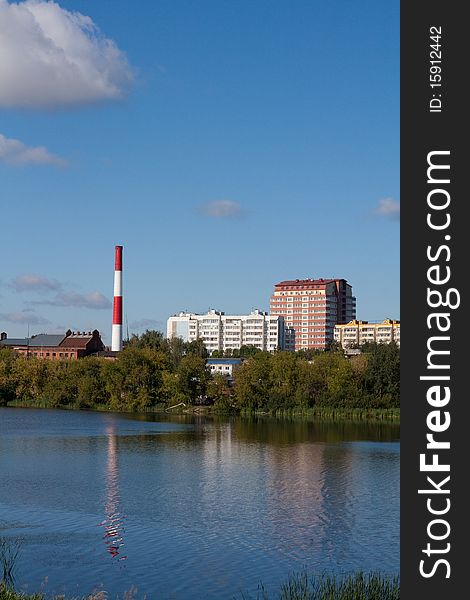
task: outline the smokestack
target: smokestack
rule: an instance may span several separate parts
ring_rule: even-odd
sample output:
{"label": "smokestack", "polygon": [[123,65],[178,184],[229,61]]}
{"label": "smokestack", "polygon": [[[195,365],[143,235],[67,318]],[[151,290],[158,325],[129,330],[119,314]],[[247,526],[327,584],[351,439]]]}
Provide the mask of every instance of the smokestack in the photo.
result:
{"label": "smokestack", "polygon": [[122,254],[123,246],[115,246],[115,263],[114,286],[114,300],[113,313],[112,336],[112,343],[111,347],[112,351],[122,351]]}

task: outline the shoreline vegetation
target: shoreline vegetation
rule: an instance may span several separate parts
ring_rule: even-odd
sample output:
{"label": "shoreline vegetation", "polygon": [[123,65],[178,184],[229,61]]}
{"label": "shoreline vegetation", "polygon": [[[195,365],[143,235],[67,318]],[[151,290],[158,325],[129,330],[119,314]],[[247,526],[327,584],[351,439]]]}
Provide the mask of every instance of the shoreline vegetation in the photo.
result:
{"label": "shoreline vegetation", "polygon": [[75,404],[58,407],[51,407],[50,403],[27,400],[13,400],[0,406],[14,408],[55,409],[62,410],[82,410],[94,412],[114,412],[130,414],[166,416],[171,415],[188,415],[214,417],[231,417],[235,416],[246,417],[290,419],[295,420],[300,419],[304,420],[345,421],[357,422],[376,421],[399,423],[400,419],[400,408],[391,409],[331,408],[327,407],[312,409],[269,412],[265,411],[234,411],[218,410],[213,406],[195,406],[187,405],[175,410],[169,411],[162,405],[138,411],[114,410],[105,405],[97,405],[90,408]]}
{"label": "shoreline vegetation", "polygon": [[185,343],[179,338],[168,340],[158,331],[147,331],[140,336],[134,335],[115,361],[92,357],[74,361],[53,361],[21,356],[6,348],[0,348],[0,406],[101,410],[105,411],[177,414],[181,413],[221,415],[255,415],[264,416],[395,420],[399,419],[400,357],[399,347],[394,344],[370,344],[363,346],[361,354],[346,359],[341,349],[334,346],[326,351],[277,352],[272,354],[249,347],[242,348],[242,364],[234,368],[232,380],[220,374],[211,374],[206,364],[207,352],[202,342]]}
{"label": "shoreline vegetation", "polygon": [[[398,576],[390,576],[375,572],[367,574],[360,571],[355,573],[338,576],[323,574],[315,576],[310,576],[306,573],[299,573],[290,575],[286,582],[281,585],[279,591],[274,594],[269,594],[261,582],[256,596],[246,595],[243,591],[237,596],[232,596],[232,600],[296,600],[400,600],[400,581]],[[0,600],[46,600],[47,596],[43,592],[30,595],[12,590],[0,582]],[[81,598],[75,597],[67,599],[69,600],[111,600],[108,594],[104,591],[100,591]],[[137,590],[134,588],[128,592],[124,592],[122,599],[129,600],[137,599]],[[50,600],[67,600],[66,596],[49,596]],[[177,598],[172,593],[171,598]]]}

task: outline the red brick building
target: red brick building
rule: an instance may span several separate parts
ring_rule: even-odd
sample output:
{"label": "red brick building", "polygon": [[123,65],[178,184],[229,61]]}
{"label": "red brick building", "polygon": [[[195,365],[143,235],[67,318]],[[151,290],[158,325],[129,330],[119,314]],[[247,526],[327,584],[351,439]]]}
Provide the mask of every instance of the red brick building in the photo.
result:
{"label": "red brick building", "polygon": [[69,330],[64,334],[40,334],[27,338],[8,338],[6,332],[0,333],[0,346],[9,347],[20,354],[37,358],[51,360],[75,360],[103,350],[105,349],[98,330],[91,332],[73,332]]}
{"label": "red brick building", "polygon": [[352,286],[344,279],[297,279],[284,281],[275,285],[274,292],[270,299],[270,313],[274,315],[283,316],[287,327],[293,328],[295,335],[295,350],[308,349],[324,349],[334,340],[334,328],[336,324],[349,322],[356,317],[356,300],[352,293]]}

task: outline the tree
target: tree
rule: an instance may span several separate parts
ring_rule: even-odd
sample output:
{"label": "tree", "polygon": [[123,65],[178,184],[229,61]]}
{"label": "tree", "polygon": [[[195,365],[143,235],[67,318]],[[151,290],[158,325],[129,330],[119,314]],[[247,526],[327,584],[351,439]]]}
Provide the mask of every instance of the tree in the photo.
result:
{"label": "tree", "polygon": [[363,353],[367,358],[367,369],[365,373],[364,380],[365,390],[378,405],[380,407],[388,408],[393,407],[399,407],[400,391],[400,350],[396,343],[393,342],[389,344],[381,344],[371,343],[363,345],[362,349]]}
{"label": "tree", "polygon": [[234,372],[234,384],[236,404],[239,408],[251,410],[257,410],[267,407],[272,393],[271,370],[271,360],[272,356],[266,352],[257,352],[252,357],[241,364]]}
{"label": "tree", "polygon": [[202,339],[193,340],[193,341],[185,343],[185,354],[192,354],[200,357],[206,359],[209,355],[209,354]]}
{"label": "tree", "polygon": [[239,356],[242,357],[247,358],[256,354],[263,351],[260,350],[260,349],[253,345],[242,345],[240,348],[239,352]]}
{"label": "tree", "polygon": [[342,353],[336,353],[325,352],[317,356],[311,366],[316,381],[319,385],[317,391],[315,403],[327,406],[352,406],[359,401],[357,383],[356,377],[349,360],[344,357]]}
{"label": "tree", "polygon": [[272,388],[270,400],[270,407],[275,410],[278,409],[288,409],[294,406],[296,398],[296,392],[299,381],[299,375],[298,358],[294,352],[278,352],[271,356],[271,376]]}
{"label": "tree", "polygon": [[77,361],[77,370],[76,374],[77,380],[77,395],[76,402],[80,408],[92,408],[96,406],[108,404],[109,398],[106,388],[106,383],[103,374],[103,370],[104,362],[92,357]]}
{"label": "tree", "polygon": [[77,387],[79,378],[77,376],[78,369],[77,365],[78,361],[48,361],[36,360],[36,362],[44,363],[47,368],[47,378],[42,393],[43,400],[49,405],[56,408],[74,404],[76,400],[78,393]]}
{"label": "tree", "polygon": [[162,400],[167,403],[174,405],[186,402],[186,397],[181,391],[179,387],[179,379],[178,374],[168,371],[163,371],[162,376]]}
{"label": "tree", "polygon": [[186,401],[192,404],[196,403],[198,398],[205,395],[207,383],[210,377],[210,374],[206,366],[206,360],[195,354],[188,354],[182,358],[177,368],[178,382],[177,390],[184,396]]}
{"label": "tree", "polygon": [[208,382],[207,387],[207,395],[212,400],[217,408],[225,411],[233,409],[232,405],[231,390],[227,379],[222,373],[215,373]]}
{"label": "tree", "polygon": [[173,337],[165,341],[166,345],[165,352],[167,356],[169,361],[169,365],[171,370],[176,370],[181,360],[186,352],[186,344],[181,337]]}
{"label": "tree", "polygon": [[344,354],[344,351],[342,345],[338,342],[334,340],[331,340],[327,345],[326,350],[330,352],[335,352],[339,353]]}
{"label": "tree", "polygon": [[12,373],[17,356],[10,348],[0,348],[0,406],[5,404],[16,397],[15,388],[15,384]]}
{"label": "tree", "polygon": [[20,355],[13,364],[11,372],[15,387],[15,393],[16,397],[28,400],[38,400],[42,395],[46,384],[55,366],[53,363],[49,364],[49,361],[30,359]]}
{"label": "tree", "polygon": [[143,410],[156,404],[162,396],[162,387],[163,383],[162,374],[167,359],[163,353],[149,348],[140,349],[135,347],[128,347],[120,353],[116,362],[107,364],[106,373],[106,387],[110,397],[110,403],[113,408],[124,410]]}
{"label": "tree", "polygon": [[156,350],[163,350],[165,345],[165,340],[162,332],[155,330],[146,330],[142,335],[133,334],[129,342],[129,346],[133,346],[139,348],[148,348]]}

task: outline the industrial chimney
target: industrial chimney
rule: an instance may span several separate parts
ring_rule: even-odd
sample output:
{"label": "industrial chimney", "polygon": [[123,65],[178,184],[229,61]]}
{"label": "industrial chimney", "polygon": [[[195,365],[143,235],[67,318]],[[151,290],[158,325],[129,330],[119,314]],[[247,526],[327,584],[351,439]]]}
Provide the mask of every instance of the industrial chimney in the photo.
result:
{"label": "industrial chimney", "polygon": [[115,246],[115,262],[114,285],[114,299],[113,312],[112,335],[112,343],[111,347],[112,351],[122,351],[122,254],[123,246]]}

